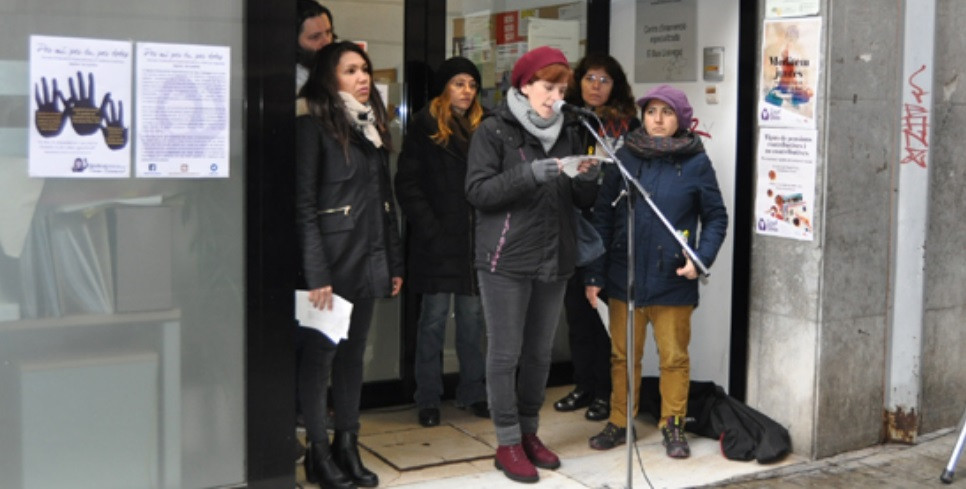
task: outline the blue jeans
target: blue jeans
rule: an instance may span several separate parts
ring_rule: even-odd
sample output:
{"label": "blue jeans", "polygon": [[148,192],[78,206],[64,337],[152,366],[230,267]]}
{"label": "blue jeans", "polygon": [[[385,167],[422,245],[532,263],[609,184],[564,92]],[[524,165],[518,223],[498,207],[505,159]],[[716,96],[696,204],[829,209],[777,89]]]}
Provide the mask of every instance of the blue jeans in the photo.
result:
{"label": "blue jeans", "polygon": [[454,308],[456,327],[455,345],[459,364],[459,380],[456,392],[456,403],[460,406],[467,406],[486,399],[484,376],[485,370],[483,351],[483,316],[480,297],[446,293],[423,294],[416,341],[416,358],[414,369],[416,383],[415,402],[419,408],[438,407],[443,393],[442,372],[442,353],[447,319],[450,308],[450,298],[454,298]]}
{"label": "blue jeans", "polygon": [[498,445],[513,445],[521,442],[523,434],[536,433],[539,425],[539,411],[545,399],[546,385],[551,363],[553,340],[559,322],[567,280],[544,282],[527,278],[515,278],[479,271],[478,275],[486,323],[488,346],[486,367],[488,399]]}

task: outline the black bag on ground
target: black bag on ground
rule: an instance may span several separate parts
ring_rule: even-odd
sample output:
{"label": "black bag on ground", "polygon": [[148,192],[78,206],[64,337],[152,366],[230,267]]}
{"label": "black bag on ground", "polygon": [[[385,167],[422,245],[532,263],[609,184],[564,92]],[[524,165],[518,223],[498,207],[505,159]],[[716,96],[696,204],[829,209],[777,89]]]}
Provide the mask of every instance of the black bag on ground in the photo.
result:
{"label": "black bag on ground", "polygon": [[[686,430],[700,436],[719,439],[722,453],[728,459],[745,461],[754,459],[763,464],[776,462],[784,458],[791,450],[791,442],[788,430],[762,413],[727,395],[721,387],[711,382],[701,382],[691,381],[689,393]],[[652,414],[656,419],[660,419],[660,397],[658,379],[654,377],[643,377],[641,385],[640,410]]]}

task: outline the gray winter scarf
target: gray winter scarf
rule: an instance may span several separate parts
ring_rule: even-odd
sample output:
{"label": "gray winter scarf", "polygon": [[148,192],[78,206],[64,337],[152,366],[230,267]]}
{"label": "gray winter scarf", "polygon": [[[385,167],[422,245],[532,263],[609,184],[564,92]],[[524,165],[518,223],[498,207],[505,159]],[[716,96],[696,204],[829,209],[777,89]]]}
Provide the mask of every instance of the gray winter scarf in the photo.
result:
{"label": "gray winter scarf", "polygon": [[527,97],[521,93],[515,87],[511,87],[507,94],[507,105],[511,112],[524,128],[528,132],[537,138],[541,143],[545,151],[549,151],[557,140],[563,125],[563,118],[561,114],[555,112],[550,119],[543,118],[533,110]]}

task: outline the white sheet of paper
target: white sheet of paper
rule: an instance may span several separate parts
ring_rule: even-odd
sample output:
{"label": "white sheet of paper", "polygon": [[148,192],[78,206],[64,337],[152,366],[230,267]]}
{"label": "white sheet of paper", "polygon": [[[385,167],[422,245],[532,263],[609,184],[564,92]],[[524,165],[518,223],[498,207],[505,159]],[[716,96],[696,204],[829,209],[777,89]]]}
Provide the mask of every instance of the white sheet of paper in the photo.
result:
{"label": "white sheet of paper", "polygon": [[598,298],[596,310],[601,319],[604,326],[605,330],[610,337],[609,320],[609,308],[606,301],[602,299]]}
{"label": "white sheet of paper", "polygon": [[333,309],[320,310],[314,307],[308,297],[309,292],[305,290],[295,290],[295,302],[296,306],[295,316],[300,325],[320,331],[336,344],[347,337],[353,304],[333,293]]}
{"label": "white sheet of paper", "polygon": [[587,160],[595,160],[599,164],[602,162],[608,162],[613,161],[608,157],[597,155],[574,155],[560,158],[561,166],[561,171],[563,172],[572,178],[578,174],[578,167],[581,162]]}

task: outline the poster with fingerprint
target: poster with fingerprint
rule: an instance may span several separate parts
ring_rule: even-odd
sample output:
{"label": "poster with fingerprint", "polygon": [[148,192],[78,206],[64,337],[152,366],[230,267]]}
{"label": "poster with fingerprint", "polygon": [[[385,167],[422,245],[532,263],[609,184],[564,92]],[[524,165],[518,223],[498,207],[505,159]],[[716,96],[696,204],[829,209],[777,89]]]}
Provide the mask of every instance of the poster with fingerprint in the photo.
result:
{"label": "poster with fingerprint", "polygon": [[817,130],[760,128],[757,161],[757,179],[755,205],[756,233],[806,241],[814,240],[814,218],[817,147]]}
{"label": "poster with fingerprint", "polygon": [[125,178],[130,175],[131,161],[130,140],[132,85],[132,43],[124,41],[42,36],[31,36],[29,46],[28,174],[32,177],[96,178]]}
{"label": "poster with fingerprint", "polygon": [[141,178],[227,178],[229,174],[229,136],[230,48],[225,46],[149,43],[138,43],[136,47],[137,54],[136,73],[137,105],[135,126],[136,130],[135,175]]}

